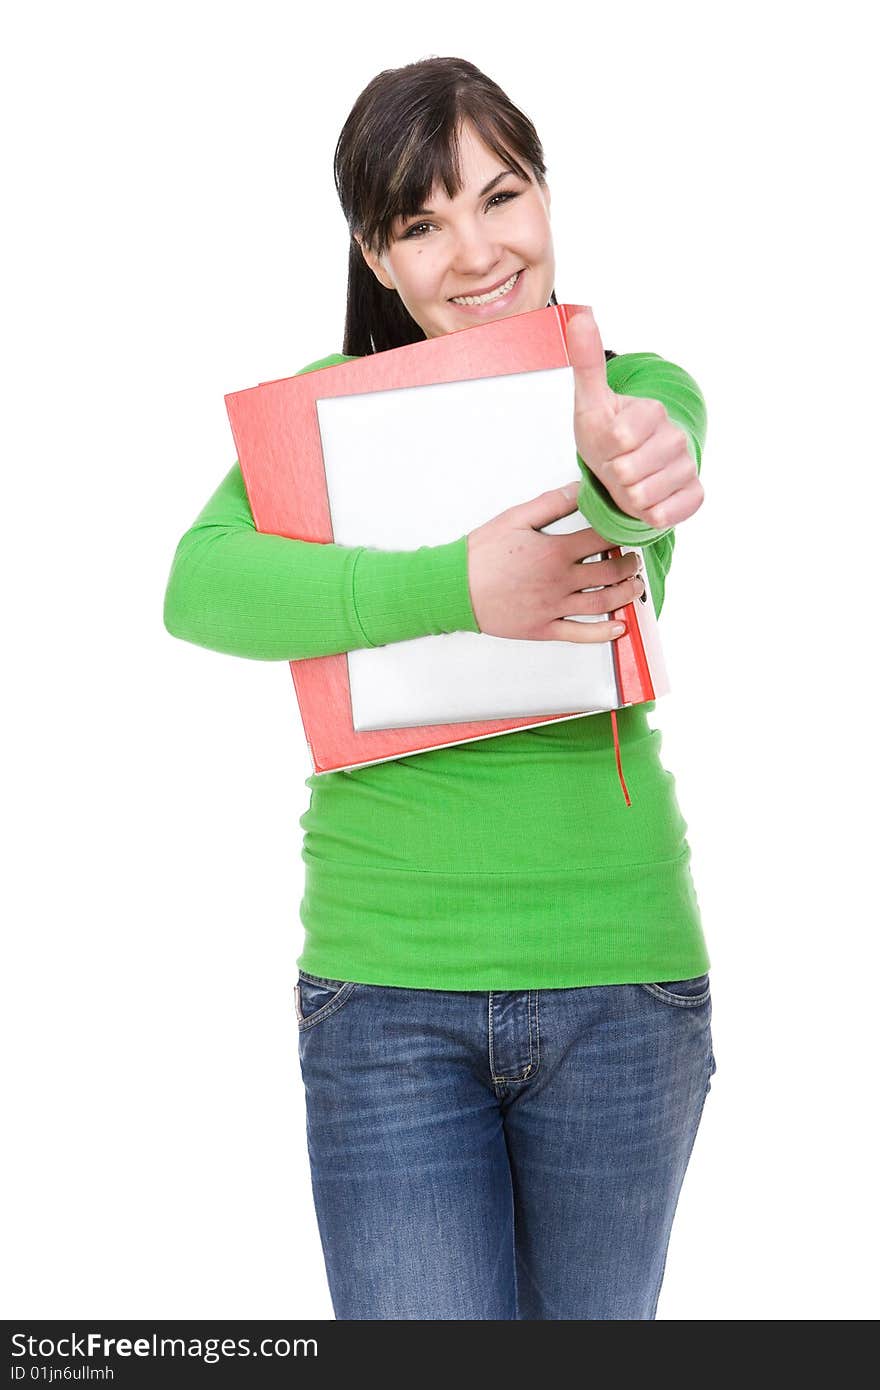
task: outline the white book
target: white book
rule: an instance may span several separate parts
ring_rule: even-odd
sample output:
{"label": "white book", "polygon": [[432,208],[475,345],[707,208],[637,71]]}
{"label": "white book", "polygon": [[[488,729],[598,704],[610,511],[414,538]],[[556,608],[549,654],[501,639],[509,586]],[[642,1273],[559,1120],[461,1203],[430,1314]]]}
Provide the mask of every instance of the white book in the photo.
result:
{"label": "white book", "polygon": [[[335,543],[402,551],[445,543],[478,527],[505,509],[573,481],[578,473],[573,429],[574,379],[570,365],[543,370],[327,397],[315,400]],[[464,630],[347,652],[354,731],[534,716],[608,711],[631,703],[623,697],[612,642],[586,643],[506,639]],[[641,565],[647,592],[633,603],[656,697],[670,690],[645,564]],[[590,525],[572,500],[572,512],[542,528],[548,534],[572,532]],[[610,614],[570,616],[570,622],[605,621]],[[623,553],[639,548],[621,544]],[[585,567],[603,556],[586,558]]]}

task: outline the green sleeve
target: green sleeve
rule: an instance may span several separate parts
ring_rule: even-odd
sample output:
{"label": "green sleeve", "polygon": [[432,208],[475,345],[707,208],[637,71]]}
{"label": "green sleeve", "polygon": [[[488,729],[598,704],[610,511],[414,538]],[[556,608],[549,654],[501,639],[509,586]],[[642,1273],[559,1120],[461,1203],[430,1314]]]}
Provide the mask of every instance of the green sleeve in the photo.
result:
{"label": "green sleeve", "polygon": [[[255,659],[287,661],[334,654],[458,630],[479,631],[470,599],[466,535],[446,544],[405,551],[390,551],[292,539],[257,530],[237,460],[176,546],[164,599],[164,626],[172,636],[226,654]],[[302,369],[302,373],[350,360],[336,353]]]}
{"label": "green sleeve", "polygon": [[[659,400],[665,406],[668,416],[685,431],[690,452],[700,473],[707,426],[706,404],[697,382],[680,367],[654,353],[620,354],[607,362],[607,378],[610,388],[620,394]],[[593,528],[614,545],[631,545],[643,549],[656,613],[659,618],[675,542],[675,528],[655,528],[629,515],[616,505],[605,488],[587,467],[578,452],[576,456],[582,479],[577,501],[579,509]]]}

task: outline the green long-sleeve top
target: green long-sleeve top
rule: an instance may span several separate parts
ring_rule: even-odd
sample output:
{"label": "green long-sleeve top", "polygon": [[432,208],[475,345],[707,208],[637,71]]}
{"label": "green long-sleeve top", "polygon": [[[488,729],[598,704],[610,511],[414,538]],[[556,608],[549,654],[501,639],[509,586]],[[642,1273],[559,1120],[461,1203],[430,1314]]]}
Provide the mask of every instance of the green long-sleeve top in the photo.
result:
{"label": "green long-sleeve top", "polygon": [[[691,872],[687,828],[677,802],[674,776],[660,762],[662,735],[647,723],[652,702],[617,711],[620,749],[631,805],[621,796],[609,713],[594,714],[306,779],[310,805],[301,817],[305,887],[299,911],[306,938],[296,964],[304,971],[335,979],[424,988],[507,990],[685,979],[710,967]],[[237,460],[177,545],[165,593],[163,622],[173,636],[236,657],[289,662],[457,630],[479,631],[468,588],[467,536],[405,552],[303,541],[257,531]],[[653,353],[629,353],[607,361],[607,384],[620,394],[658,399],[684,432],[699,470],[705,437],[707,411],[698,385],[683,369]],[[675,532],[652,528],[621,511],[573,448],[582,479],[577,506],[609,543],[642,546],[656,614],[661,615]],[[353,359],[333,353],[300,369],[304,373]]]}

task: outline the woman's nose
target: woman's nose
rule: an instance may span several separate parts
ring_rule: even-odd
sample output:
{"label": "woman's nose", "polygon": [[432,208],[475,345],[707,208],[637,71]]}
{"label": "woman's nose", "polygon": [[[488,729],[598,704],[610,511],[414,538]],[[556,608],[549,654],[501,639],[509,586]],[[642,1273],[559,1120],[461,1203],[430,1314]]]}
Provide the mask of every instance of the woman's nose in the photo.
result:
{"label": "woman's nose", "polygon": [[455,235],[452,251],[452,266],[456,273],[464,277],[471,276],[475,277],[499,263],[503,254],[503,249],[490,234],[477,228],[463,229]]}
{"label": "woman's nose", "polygon": [[501,252],[493,248],[481,255],[459,256],[454,260],[450,273],[450,279],[454,279],[456,284],[479,287],[490,283],[503,266],[503,256]]}

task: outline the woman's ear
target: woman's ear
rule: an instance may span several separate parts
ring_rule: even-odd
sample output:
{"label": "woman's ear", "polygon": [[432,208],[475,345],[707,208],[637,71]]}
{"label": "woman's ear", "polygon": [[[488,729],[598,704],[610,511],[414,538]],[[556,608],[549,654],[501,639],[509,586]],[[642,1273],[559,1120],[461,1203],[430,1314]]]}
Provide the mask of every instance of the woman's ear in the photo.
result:
{"label": "woman's ear", "polygon": [[354,233],[354,238],[360,248],[365,261],[385,289],[394,289],[394,284],[383,267],[379,258],[370,250],[364,244],[360,234]]}

